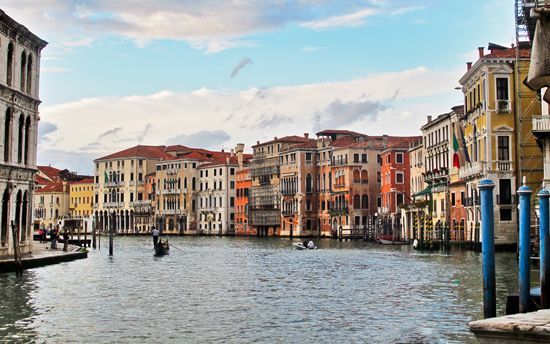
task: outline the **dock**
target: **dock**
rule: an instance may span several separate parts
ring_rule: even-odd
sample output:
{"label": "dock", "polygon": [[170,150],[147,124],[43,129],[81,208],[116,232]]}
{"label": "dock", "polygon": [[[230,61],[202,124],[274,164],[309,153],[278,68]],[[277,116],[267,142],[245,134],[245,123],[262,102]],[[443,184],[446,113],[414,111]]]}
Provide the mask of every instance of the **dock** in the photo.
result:
{"label": "dock", "polygon": [[[70,245],[67,252],[63,251],[63,244],[59,245],[57,249],[50,249],[50,243],[45,243],[33,242],[33,252],[22,254],[21,257],[23,269],[27,269],[70,261],[87,258],[88,254],[88,251],[78,246]],[[16,271],[15,267],[15,263],[13,255],[2,255],[0,258],[0,273],[11,272]]]}

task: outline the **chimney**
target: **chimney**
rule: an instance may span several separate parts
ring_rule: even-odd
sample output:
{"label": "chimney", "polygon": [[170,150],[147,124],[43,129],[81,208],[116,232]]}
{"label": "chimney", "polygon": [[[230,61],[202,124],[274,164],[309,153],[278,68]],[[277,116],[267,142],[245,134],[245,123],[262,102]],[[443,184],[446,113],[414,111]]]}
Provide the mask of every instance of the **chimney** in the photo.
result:
{"label": "chimney", "polygon": [[234,154],[234,150],[232,149],[230,150],[231,152],[230,156],[232,157],[236,154]]}
{"label": "chimney", "polygon": [[427,117],[427,122],[430,123],[431,123],[432,119],[432,117],[433,116],[429,115]]}
{"label": "chimney", "polygon": [[484,47],[478,47],[479,54],[479,58],[483,58],[484,56]]}
{"label": "chimney", "polygon": [[260,143],[260,141],[257,141],[257,145],[261,144]]}
{"label": "chimney", "polygon": [[309,136],[309,134],[308,133],[304,133],[304,136],[307,140]]}
{"label": "chimney", "polygon": [[469,71],[470,70],[472,66],[472,62],[467,62],[467,71]]}
{"label": "chimney", "polygon": [[221,153],[224,153],[224,149],[223,150],[222,148]]}
{"label": "chimney", "polygon": [[385,134],[383,136],[383,148],[386,148],[387,144],[387,140],[388,136],[389,135]]}
{"label": "chimney", "polygon": [[374,147],[374,140],[373,139],[369,139],[370,148],[373,149]]}
{"label": "chimney", "polygon": [[274,137],[274,141],[277,141],[277,137]]}
{"label": "chimney", "polygon": [[243,143],[238,143],[236,148],[235,148],[237,155],[239,167],[240,165],[242,168],[243,163],[243,159],[244,145]]}

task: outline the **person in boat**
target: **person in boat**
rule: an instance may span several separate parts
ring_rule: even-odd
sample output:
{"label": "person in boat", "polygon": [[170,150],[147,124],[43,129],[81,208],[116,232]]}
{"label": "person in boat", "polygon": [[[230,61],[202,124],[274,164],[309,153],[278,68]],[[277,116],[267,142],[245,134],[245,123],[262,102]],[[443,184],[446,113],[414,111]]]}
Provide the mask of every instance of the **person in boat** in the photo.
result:
{"label": "person in boat", "polygon": [[151,232],[151,233],[153,236],[153,242],[156,247],[157,244],[159,239],[159,235],[160,233],[158,229],[156,229],[153,225],[153,228]]}
{"label": "person in boat", "polygon": [[306,239],[303,243],[302,245],[306,248],[308,247],[308,240]]}
{"label": "person in boat", "polygon": [[310,240],[307,246],[307,248],[312,249],[316,248],[315,247],[314,243],[312,243],[314,242]]}

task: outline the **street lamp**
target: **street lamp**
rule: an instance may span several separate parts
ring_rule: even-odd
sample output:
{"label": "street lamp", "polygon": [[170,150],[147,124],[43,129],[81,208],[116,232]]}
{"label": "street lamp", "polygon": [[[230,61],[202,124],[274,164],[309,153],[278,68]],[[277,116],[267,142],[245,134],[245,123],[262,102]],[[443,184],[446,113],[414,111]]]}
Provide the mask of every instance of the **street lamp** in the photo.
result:
{"label": "street lamp", "polygon": [[375,234],[375,239],[374,237],[375,241],[378,236],[378,224],[377,217],[378,219],[378,214],[377,211],[374,215],[374,224]]}
{"label": "street lamp", "polygon": [[111,224],[110,228],[109,247],[109,255],[112,256],[113,254],[113,234],[115,215],[114,216],[114,211],[112,208],[108,211],[111,215]]}

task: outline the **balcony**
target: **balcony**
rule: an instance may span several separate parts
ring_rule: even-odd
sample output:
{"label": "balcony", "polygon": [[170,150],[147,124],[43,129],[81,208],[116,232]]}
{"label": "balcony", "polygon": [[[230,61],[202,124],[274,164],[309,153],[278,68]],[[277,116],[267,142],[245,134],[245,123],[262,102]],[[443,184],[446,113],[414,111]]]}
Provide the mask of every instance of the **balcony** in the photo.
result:
{"label": "balcony", "polygon": [[122,207],[124,206],[124,202],[105,202],[104,204],[103,202],[103,207],[108,208]]}
{"label": "balcony", "polygon": [[167,169],[166,172],[166,174],[171,175],[173,175],[177,173],[177,169]]}
{"label": "balcony", "polygon": [[104,187],[112,188],[113,187],[123,187],[124,185],[124,181],[120,181],[118,182],[106,182],[104,185]]}
{"label": "balcony", "polygon": [[44,202],[40,202],[42,203],[38,203],[37,206],[39,208],[44,208]]}
{"label": "balcony", "polygon": [[186,210],[184,209],[163,209],[165,210],[161,210],[161,214],[164,215],[186,215]]}
{"label": "balcony", "polygon": [[486,168],[486,162],[484,161],[476,161],[478,162],[474,162],[470,165],[467,165],[463,167],[460,168],[459,173],[459,178],[464,180],[471,179],[477,177],[483,176],[485,174]]}
{"label": "balcony", "polygon": [[348,159],[344,157],[345,158],[336,159],[338,158],[334,157],[332,159],[332,166],[344,166],[348,165]]}
{"label": "balcony", "polygon": [[512,161],[497,161],[497,170],[502,171],[513,171],[513,168]]}
{"label": "balcony", "polygon": [[162,195],[176,195],[180,194],[181,189],[164,189],[166,190],[162,190]]}
{"label": "balcony", "polygon": [[138,181],[137,184],[138,186],[142,186],[146,184],[145,183],[144,181]]}
{"label": "balcony", "polygon": [[349,212],[349,205],[347,201],[343,202],[329,202],[328,206],[328,210],[330,214],[348,214]]}
{"label": "balcony", "polygon": [[152,204],[152,200],[137,200],[133,202],[133,206],[150,205]]}
{"label": "balcony", "polygon": [[297,192],[298,191],[294,188],[285,188],[280,191],[282,196],[288,196],[295,195]]}
{"label": "balcony", "polygon": [[133,186],[134,185],[134,181],[132,180],[130,181],[129,182],[129,186]]}
{"label": "balcony", "polygon": [[286,217],[290,216],[294,216],[296,213],[296,211],[291,209],[289,210],[282,210],[281,215],[282,213],[282,216]]}
{"label": "balcony", "polygon": [[510,113],[512,108],[511,105],[511,101],[509,100],[497,100],[496,107],[497,113]]}
{"label": "balcony", "polygon": [[496,198],[496,203],[499,205],[515,205],[516,203],[516,196],[517,195],[513,194],[508,197],[501,197],[501,195],[497,195]]}

